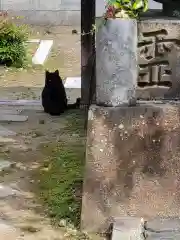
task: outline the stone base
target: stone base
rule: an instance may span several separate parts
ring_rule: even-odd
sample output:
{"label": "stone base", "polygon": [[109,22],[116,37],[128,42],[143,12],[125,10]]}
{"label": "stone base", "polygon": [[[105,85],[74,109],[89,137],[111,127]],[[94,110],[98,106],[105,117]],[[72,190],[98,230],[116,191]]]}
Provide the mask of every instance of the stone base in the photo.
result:
{"label": "stone base", "polygon": [[180,217],[180,103],[170,103],[159,104],[151,103],[142,103],[138,106],[134,107],[126,107],[112,108],[92,106],[89,111],[89,117],[86,156],[86,165],[83,194],[82,211],[82,229],[88,232],[105,232],[114,218],[129,216],[142,217],[148,220],[155,217]]}

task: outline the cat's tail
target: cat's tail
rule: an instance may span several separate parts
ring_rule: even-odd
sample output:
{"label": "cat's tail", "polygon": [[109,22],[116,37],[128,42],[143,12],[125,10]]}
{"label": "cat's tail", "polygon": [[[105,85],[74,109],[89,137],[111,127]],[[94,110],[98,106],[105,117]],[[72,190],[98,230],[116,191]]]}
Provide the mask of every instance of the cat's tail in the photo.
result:
{"label": "cat's tail", "polygon": [[71,104],[69,104],[67,105],[67,109],[73,109],[80,108],[81,99],[79,98],[77,98],[75,103]]}

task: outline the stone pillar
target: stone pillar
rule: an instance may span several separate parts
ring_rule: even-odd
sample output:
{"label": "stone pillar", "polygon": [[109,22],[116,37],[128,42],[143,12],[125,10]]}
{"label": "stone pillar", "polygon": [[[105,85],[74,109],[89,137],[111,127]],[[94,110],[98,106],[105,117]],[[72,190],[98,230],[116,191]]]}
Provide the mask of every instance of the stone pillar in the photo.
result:
{"label": "stone pillar", "polygon": [[[149,19],[138,22],[139,37],[138,48],[139,74],[136,96],[141,100],[158,99],[164,99],[156,103],[149,101],[141,101],[134,107],[129,107],[122,105],[116,108],[95,106],[91,106],[89,113],[86,156],[86,166],[83,190],[82,213],[82,229],[88,232],[106,232],[109,226],[116,218],[133,217],[140,219],[141,217],[148,221],[151,230],[152,219],[156,217],[169,218],[180,217],[180,199],[179,195],[180,189],[180,112],[180,102],[168,102],[163,98],[180,99],[180,60],[180,20],[158,19]],[[152,239],[153,233],[151,231],[149,239]],[[116,95],[109,93],[110,98]],[[108,98],[105,94],[103,102]],[[161,232],[157,239],[163,236]],[[99,94],[99,96],[103,96],[104,92]],[[137,225],[133,222],[133,228]],[[105,59],[102,54],[101,59]],[[126,228],[128,233],[130,228]],[[108,85],[107,90],[111,89]],[[106,79],[106,74],[103,75]]]}
{"label": "stone pillar", "polygon": [[137,24],[136,20],[128,19],[109,19],[104,25],[100,27],[97,33],[96,42],[96,104],[100,105],[109,106],[119,106],[123,104],[130,104],[135,101],[135,97],[137,82]]}

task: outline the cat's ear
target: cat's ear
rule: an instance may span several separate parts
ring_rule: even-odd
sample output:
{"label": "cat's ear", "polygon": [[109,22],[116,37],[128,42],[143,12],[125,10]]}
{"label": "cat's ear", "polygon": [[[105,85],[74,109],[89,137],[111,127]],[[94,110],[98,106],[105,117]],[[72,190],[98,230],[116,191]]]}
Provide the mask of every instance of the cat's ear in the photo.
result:
{"label": "cat's ear", "polygon": [[59,76],[59,70],[56,70],[54,73]]}
{"label": "cat's ear", "polygon": [[49,71],[47,69],[45,72],[46,77],[47,76],[49,75]]}

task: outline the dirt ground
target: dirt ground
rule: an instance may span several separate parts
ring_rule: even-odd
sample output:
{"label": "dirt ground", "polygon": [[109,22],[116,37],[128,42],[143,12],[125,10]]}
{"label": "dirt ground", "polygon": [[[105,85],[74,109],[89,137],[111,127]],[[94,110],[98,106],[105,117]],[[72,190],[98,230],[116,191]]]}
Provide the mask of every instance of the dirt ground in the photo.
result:
{"label": "dirt ground", "polygon": [[[0,137],[0,165],[3,160],[8,160],[12,166],[5,171],[0,172],[0,240],[14,240],[19,239],[32,240],[30,239],[46,240],[75,239],[71,237],[72,229],[68,231],[64,227],[55,229],[51,225],[49,219],[37,209],[42,209],[42,206],[38,206],[34,195],[31,190],[35,181],[31,176],[31,171],[38,167],[40,161],[45,158],[39,147],[41,145],[56,142],[60,139],[66,141],[71,138],[75,141],[77,136],[67,135],[64,131],[67,121],[66,114],[61,117],[51,117],[46,114],[40,109],[27,109],[21,106],[22,114],[28,116],[28,121],[24,122],[10,123],[5,122],[2,125],[10,130],[15,131],[18,135],[10,137]],[[31,38],[50,39],[54,39],[54,45],[50,57],[43,68],[20,69],[19,71],[9,70],[2,68],[0,70],[0,99],[39,99],[42,88],[44,84],[44,69],[54,70],[59,69],[62,77],[73,76],[80,76],[80,35],[71,35],[72,28],[68,27],[58,27],[54,28],[50,26],[46,28],[38,27],[33,27],[33,33]],[[17,107],[0,107],[0,111],[3,109],[20,109]],[[72,93],[69,91],[70,97],[72,97]]]}
{"label": "dirt ground", "polygon": [[[72,35],[72,27],[65,26],[53,27],[49,26],[45,27],[34,27],[34,26],[30,28],[31,34],[30,39],[50,39],[54,41],[53,47],[49,56],[43,67],[38,67],[26,69],[19,69],[17,72],[13,69],[8,69],[0,68],[0,99],[39,99],[42,88],[44,84],[44,70],[48,69],[51,71],[58,69],[62,78],[76,76],[80,76],[80,29],[76,28],[79,34]],[[31,54],[38,47],[37,43],[31,43]]]}
{"label": "dirt ground", "polygon": [[[69,239],[69,232],[64,228],[59,228],[55,229],[51,226],[50,222],[42,212],[43,207],[37,204],[36,198],[32,190],[38,179],[34,179],[32,173],[47,156],[42,153],[41,148],[42,146],[46,146],[50,143],[56,143],[60,140],[67,141],[71,139],[71,141],[76,141],[76,136],[72,133],[68,134],[63,130],[66,126],[68,113],[60,117],[51,117],[43,113],[41,109],[37,110],[34,109],[28,110],[23,107],[13,107],[13,109],[22,110],[21,115],[28,115],[28,122],[4,123],[2,125],[12,131],[14,131],[18,134],[16,136],[4,137],[0,137],[0,166],[3,160],[8,160],[12,165],[6,170],[0,172],[0,239],[9,240],[22,239],[29,240],[33,239],[42,240],[75,239],[71,236]],[[3,109],[12,109],[12,107],[1,107],[0,112]],[[6,230],[7,226],[11,229]],[[18,191],[13,194],[14,190]],[[2,226],[4,223],[6,227]]]}

